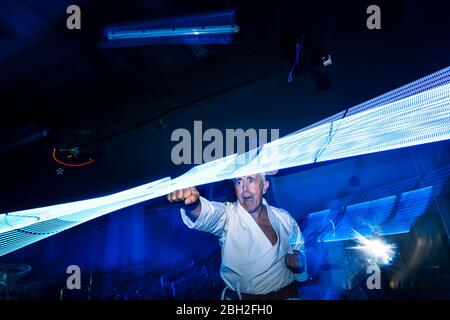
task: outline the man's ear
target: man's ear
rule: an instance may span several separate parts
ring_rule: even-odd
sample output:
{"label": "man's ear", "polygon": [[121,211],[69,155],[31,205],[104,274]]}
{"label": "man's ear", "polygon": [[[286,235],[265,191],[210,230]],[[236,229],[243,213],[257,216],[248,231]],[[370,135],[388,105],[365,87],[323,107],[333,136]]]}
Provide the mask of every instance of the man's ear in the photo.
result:
{"label": "man's ear", "polygon": [[265,194],[269,186],[269,181],[265,180],[263,182],[263,194]]}

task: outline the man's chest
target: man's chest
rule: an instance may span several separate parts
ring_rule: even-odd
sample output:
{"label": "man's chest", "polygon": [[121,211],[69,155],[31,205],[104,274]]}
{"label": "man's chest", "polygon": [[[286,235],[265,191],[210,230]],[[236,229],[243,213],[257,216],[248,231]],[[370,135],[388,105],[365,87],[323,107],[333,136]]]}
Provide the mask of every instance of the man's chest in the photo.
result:
{"label": "man's chest", "polygon": [[271,242],[272,246],[276,244],[278,238],[277,234],[274,229],[268,218],[264,218],[266,219],[255,219],[255,221],[257,225],[263,233],[267,239]]}
{"label": "man's chest", "polygon": [[258,256],[274,249],[281,254],[288,250],[288,239],[290,235],[290,230],[288,230],[282,220],[274,212],[262,219],[255,219],[247,212],[240,212],[236,210],[231,213],[227,227],[221,239],[219,239],[221,246],[226,245],[227,249],[247,254],[255,254]]}

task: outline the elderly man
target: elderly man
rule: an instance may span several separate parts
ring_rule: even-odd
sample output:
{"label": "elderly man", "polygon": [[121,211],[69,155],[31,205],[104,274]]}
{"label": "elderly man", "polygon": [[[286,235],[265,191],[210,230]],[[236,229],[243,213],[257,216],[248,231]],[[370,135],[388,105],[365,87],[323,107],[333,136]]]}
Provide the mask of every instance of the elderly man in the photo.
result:
{"label": "elderly man", "polygon": [[263,197],[269,186],[264,174],[255,174],[234,179],[234,185],[237,198],[237,202],[231,203],[224,203],[209,201],[201,196],[195,187],[188,188],[176,191],[166,196],[170,202],[184,202],[180,213],[184,222],[189,228],[212,233],[218,237],[221,248],[222,260],[220,274],[226,285],[221,298],[236,299],[280,299],[297,298],[297,281],[305,281],[307,277],[303,238],[298,225],[293,217],[286,211],[269,205]]}

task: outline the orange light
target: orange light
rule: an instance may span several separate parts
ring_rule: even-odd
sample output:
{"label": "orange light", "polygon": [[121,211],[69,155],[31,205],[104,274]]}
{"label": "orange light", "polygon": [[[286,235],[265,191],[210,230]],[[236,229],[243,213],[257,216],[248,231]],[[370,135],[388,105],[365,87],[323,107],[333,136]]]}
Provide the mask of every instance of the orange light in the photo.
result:
{"label": "orange light", "polygon": [[54,147],[52,156],[55,161],[60,164],[65,166],[74,167],[79,167],[88,165],[94,162],[96,161],[94,159],[90,159],[89,161],[83,163],[75,164],[66,163],[60,160],[56,157],[56,147],[55,149]]}

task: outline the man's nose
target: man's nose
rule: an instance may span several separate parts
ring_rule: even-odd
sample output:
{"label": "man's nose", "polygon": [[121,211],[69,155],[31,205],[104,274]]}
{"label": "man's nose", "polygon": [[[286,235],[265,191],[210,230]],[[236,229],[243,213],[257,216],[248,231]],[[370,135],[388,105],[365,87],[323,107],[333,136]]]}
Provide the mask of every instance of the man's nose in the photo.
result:
{"label": "man's nose", "polygon": [[242,184],[243,191],[247,191],[248,187],[247,182],[245,181],[243,181],[243,186]]}

